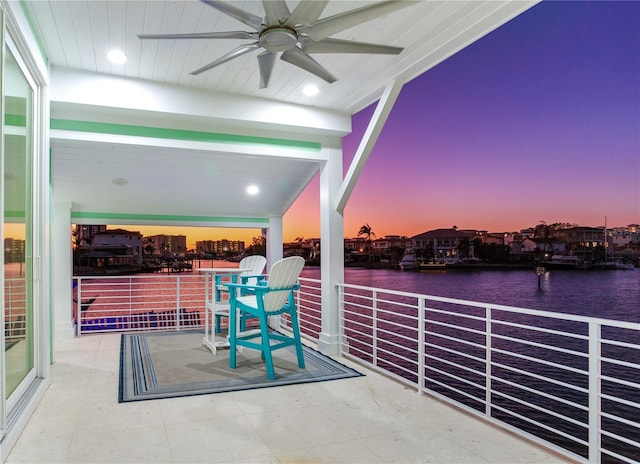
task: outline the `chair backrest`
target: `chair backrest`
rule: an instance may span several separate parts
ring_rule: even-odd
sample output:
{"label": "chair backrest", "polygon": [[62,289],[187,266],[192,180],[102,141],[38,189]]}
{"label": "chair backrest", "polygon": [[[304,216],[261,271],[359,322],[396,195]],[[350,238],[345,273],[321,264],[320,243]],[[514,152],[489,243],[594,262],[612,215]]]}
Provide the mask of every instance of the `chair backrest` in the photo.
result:
{"label": "chair backrest", "polygon": [[[252,255],[244,258],[240,261],[239,266],[240,268],[244,268],[249,269],[241,274],[251,276],[260,275],[263,273],[266,263],[266,258],[261,255]],[[257,282],[257,278],[252,278],[247,280],[246,284],[251,285],[255,285]]]}
{"label": "chair backrest", "polygon": [[268,284],[269,292],[264,295],[263,303],[266,312],[280,311],[287,302],[291,290],[281,291],[276,290],[283,288],[290,288],[296,283],[305,264],[304,258],[297,256],[293,256],[280,260],[273,264],[270,270],[268,278]]}

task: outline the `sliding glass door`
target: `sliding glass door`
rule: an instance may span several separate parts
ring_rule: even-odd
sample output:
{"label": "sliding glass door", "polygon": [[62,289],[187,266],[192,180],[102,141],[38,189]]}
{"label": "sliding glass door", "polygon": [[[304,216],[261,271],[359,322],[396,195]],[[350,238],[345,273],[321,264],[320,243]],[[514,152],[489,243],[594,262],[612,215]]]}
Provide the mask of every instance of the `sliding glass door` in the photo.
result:
{"label": "sliding glass door", "polygon": [[4,398],[6,406],[5,413],[9,414],[36,376],[35,346],[36,342],[33,296],[34,281],[33,276],[33,195],[33,130],[34,86],[25,74],[11,49],[4,46],[4,91],[2,108],[4,115],[2,164],[3,176],[3,228],[4,262],[3,277],[4,299],[4,357],[2,365],[4,372]]}

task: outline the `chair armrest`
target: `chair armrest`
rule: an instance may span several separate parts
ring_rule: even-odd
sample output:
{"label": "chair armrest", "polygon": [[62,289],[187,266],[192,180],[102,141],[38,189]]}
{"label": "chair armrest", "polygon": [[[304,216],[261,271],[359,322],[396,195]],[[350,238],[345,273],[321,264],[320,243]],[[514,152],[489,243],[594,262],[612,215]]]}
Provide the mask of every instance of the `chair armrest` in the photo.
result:
{"label": "chair armrest", "polygon": [[259,274],[259,275],[240,275],[241,281],[244,285],[249,279],[254,278],[259,282],[261,282],[265,280],[267,276],[268,275],[263,274]]}
{"label": "chair armrest", "polygon": [[251,285],[234,283],[226,283],[221,284],[230,289],[234,288],[245,289],[256,291],[262,293],[267,293],[271,291],[295,290],[299,290],[301,286],[299,283],[297,283],[289,287],[276,288],[272,289],[269,288],[264,284]]}
{"label": "chair armrest", "polygon": [[252,285],[235,283],[227,282],[223,282],[222,285],[226,287],[230,290],[234,288],[239,288],[245,290],[253,290],[260,289],[264,290],[265,288],[264,286],[260,285]]}

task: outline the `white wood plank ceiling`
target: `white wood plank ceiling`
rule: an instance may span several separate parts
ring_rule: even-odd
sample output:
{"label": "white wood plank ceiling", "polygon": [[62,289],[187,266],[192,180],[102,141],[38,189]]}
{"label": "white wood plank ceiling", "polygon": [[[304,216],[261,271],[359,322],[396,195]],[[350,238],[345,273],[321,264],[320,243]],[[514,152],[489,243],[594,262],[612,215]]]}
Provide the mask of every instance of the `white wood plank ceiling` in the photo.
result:
{"label": "white wood plank ceiling", "polygon": [[[533,5],[535,1],[468,0],[418,1],[410,6],[371,20],[330,37],[402,47],[404,51],[399,55],[351,54],[313,54],[314,58],[338,78],[337,82],[330,84],[286,62],[277,60],[269,87],[260,90],[257,57],[260,50],[246,54],[196,76],[190,73],[250,40],[220,39],[140,40],[138,34],[244,31],[251,30],[248,26],[197,0],[177,1],[142,0],[112,1],[97,0],[47,1],[38,0],[25,2],[52,66],[63,67],[157,81],[334,109],[352,114],[376,100],[388,82],[395,78],[405,81],[413,78]],[[334,0],[329,2],[320,19],[374,3],[369,1]],[[252,0],[227,2],[260,17],[264,16],[263,2]],[[106,58],[107,51],[113,48],[123,49],[128,59],[124,65],[111,65]],[[300,88],[307,83],[316,83],[320,88],[319,98],[311,99],[303,95]],[[288,1],[288,6],[292,12],[298,1]]]}
{"label": "white wood plank ceiling", "polygon": [[[193,89],[260,98],[322,108],[350,115],[375,102],[393,79],[407,82],[532,6],[537,1],[468,0],[422,1],[335,34],[332,38],[403,47],[400,55],[350,54],[313,54],[314,58],[336,77],[337,81],[331,84],[286,62],[277,59],[268,89],[259,89],[258,49],[193,77],[191,72],[224,55],[239,45],[253,40],[225,39],[139,39],[138,34],[161,34],[233,31],[252,31],[247,25],[197,0],[177,1],[143,0],[36,0],[22,3],[52,67],[121,76],[175,85]],[[157,147],[129,146],[87,141],[52,140],[54,200],[72,202],[74,211],[193,216],[266,217],[283,214],[319,170],[320,162],[273,157],[261,161],[249,156]],[[370,1],[331,0],[319,19],[375,3]],[[265,14],[262,1],[235,0],[228,3],[262,18]],[[106,56],[110,49],[121,49],[127,56],[126,64],[111,65]],[[242,191],[250,181],[259,185],[264,194],[250,199]],[[321,91],[316,98],[304,96],[301,90],[306,83],[315,83]],[[62,107],[52,105],[52,117],[60,117]],[[127,186],[113,185],[113,179],[127,178]],[[292,12],[299,2],[290,0],[287,4]]]}

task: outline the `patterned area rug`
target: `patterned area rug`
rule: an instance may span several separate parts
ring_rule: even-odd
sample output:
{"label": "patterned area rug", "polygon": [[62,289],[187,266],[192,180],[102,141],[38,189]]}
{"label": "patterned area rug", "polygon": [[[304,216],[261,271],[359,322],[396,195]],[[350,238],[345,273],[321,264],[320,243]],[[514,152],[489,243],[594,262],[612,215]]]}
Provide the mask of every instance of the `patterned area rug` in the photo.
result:
{"label": "patterned area rug", "polygon": [[135,334],[123,334],[121,341],[119,402],[126,402],[225,392],[340,379],[361,376],[362,374],[308,347],[304,347],[305,370],[298,368],[294,347],[289,347],[275,351],[273,355],[276,377],[273,381],[268,379],[265,366],[258,351],[247,349],[237,355],[237,369],[229,369],[229,349],[218,349],[215,357],[202,343],[204,332],[182,331]]}

